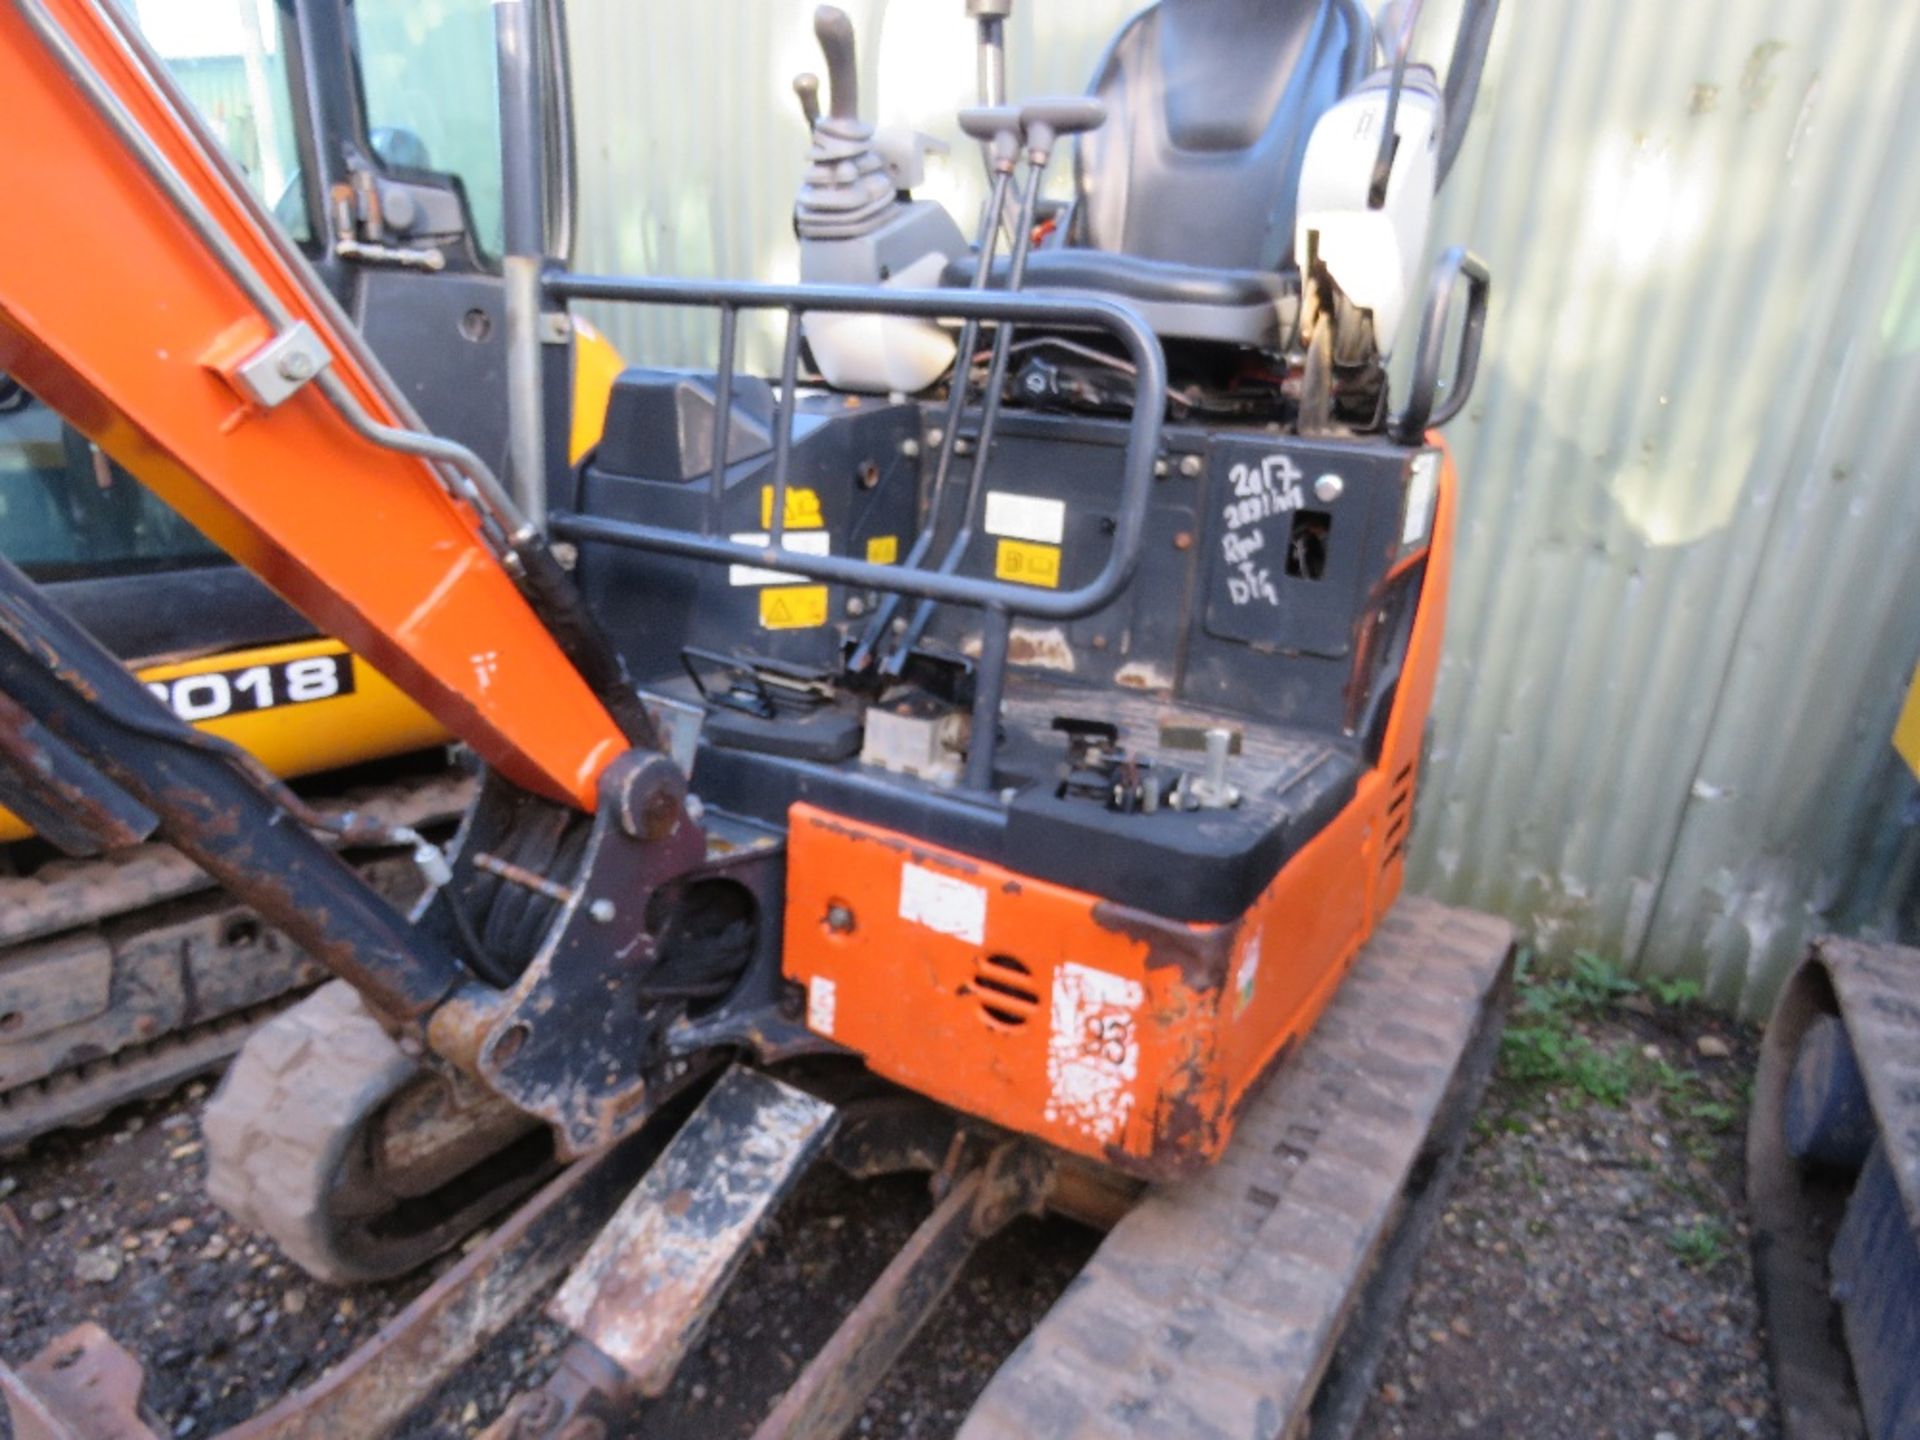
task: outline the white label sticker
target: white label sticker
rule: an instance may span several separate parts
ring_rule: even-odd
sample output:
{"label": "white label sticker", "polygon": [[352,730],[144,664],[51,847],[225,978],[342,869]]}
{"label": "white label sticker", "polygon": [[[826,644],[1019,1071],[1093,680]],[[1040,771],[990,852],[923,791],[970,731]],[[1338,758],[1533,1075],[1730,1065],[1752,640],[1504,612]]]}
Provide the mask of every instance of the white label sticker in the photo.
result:
{"label": "white label sticker", "polygon": [[834,1033],[837,995],[836,985],[833,980],[816,976],[808,986],[807,1017],[808,1027],[815,1033],[825,1037],[832,1037]]}
{"label": "white label sticker", "polygon": [[[803,583],[807,577],[735,563],[729,569],[729,583],[733,586],[761,586]],[[830,553],[830,533],[825,531],[801,531],[784,534],[783,546],[793,553],[824,556]],[[733,543],[766,547],[771,543],[767,532],[744,532],[732,534],[728,537]]]}
{"label": "white label sticker", "polygon": [[1257,980],[1262,942],[1261,933],[1257,928],[1246,944],[1245,952],[1235,973],[1236,1011],[1243,1009],[1250,1003],[1254,996]]}
{"label": "white label sticker", "polygon": [[1403,547],[1414,547],[1425,541],[1429,532],[1436,498],[1438,458],[1434,452],[1426,451],[1417,456],[1412,462],[1410,479],[1406,495],[1406,507],[1401,543]]}
{"label": "white label sticker", "polygon": [[995,536],[1055,545],[1063,544],[1066,509],[1064,501],[1001,491],[989,491],[986,498],[984,525],[987,532]]}
{"label": "white label sticker", "polygon": [[1138,1012],[1145,995],[1139,982],[1068,961],[1054,971],[1048,1056],[1049,1098],[1044,1115],[1051,1122],[1064,1122],[1081,1130],[1098,1143],[1107,1144],[1117,1139],[1131,1112],[1134,1100],[1131,1085],[1139,1070]]}
{"label": "white label sticker", "polygon": [[901,918],[973,944],[983,944],[987,902],[987,891],[982,887],[928,868],[908,863],[902,867],[899,913]]}

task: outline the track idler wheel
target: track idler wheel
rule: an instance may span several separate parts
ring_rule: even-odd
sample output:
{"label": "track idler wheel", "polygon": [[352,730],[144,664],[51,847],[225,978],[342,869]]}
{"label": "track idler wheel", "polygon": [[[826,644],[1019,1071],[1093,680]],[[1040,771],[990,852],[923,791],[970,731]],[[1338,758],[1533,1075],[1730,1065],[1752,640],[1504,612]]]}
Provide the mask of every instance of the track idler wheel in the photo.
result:
{"label": "track idler wheel", "polygon": [[475,1092],[468,1081],[448,1078],[407,1057],[346,983],[333,981],[268,1023],[247,1040],[209,1104],[202,1123],[209,1161],[207,1191],[235,1220],[264,1233],[311,1276],[328,1284],[360,1283],[396,1277],[432,1259],[531,1188],[554,1169],[550,1136],[535,1121],[496,1096]]}

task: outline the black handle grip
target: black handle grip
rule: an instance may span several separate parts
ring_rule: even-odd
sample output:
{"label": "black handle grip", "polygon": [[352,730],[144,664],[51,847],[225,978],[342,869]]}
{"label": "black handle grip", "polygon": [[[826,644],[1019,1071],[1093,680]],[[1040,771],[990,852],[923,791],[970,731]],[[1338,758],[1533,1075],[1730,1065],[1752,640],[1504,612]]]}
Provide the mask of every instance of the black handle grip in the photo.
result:
{"label": "black handle grip", "polygon": [[[1417,444],[1428,428],[1442,426],[1457,416],[1469,398],[1477,371],[1490,287],[1490,273],[1484,262],[1462,247],[1452,247],[1440,258],[1431,280],[1419,337],[1409,399],[1406,408],[1391,420],[1390,432],[1401,443]],[[1452,383],[1445,404],[1435,409],[1448,323],[1458,283],[1464,278],[1467,283],[1466,311]]]}
{"label": "black handle grip", "polygon": [[851,21],[845,12],[832,5],[822,5],[816,9],[814,29],[825,59],[828,78],[830,114],[835,119],[854,120],[858,118],[858,88],[854,33]]}

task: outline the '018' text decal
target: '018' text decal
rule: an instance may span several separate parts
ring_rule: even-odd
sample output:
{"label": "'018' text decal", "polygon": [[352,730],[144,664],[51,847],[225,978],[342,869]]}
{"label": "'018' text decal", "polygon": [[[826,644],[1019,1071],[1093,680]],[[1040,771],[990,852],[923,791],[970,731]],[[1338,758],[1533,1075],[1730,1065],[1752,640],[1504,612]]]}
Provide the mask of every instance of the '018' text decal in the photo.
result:
{"label": "'018' text decal", "polygon": [[353,656],[344,652],[181,676],[170,680],[149,680],[146,687],[181,720],[195,723],[227,716],[313,702],[350,694],[354,691]]}

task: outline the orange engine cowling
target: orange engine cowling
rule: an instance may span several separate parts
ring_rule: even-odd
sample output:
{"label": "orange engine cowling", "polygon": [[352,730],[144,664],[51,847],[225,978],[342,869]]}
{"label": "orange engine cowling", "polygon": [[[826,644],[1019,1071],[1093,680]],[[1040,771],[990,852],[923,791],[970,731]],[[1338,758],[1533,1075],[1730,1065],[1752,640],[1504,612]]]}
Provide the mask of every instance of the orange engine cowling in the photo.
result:
{"label": "orange engine cowling", "polygon": [[1248,1089],[1311,1029],[1358,950],[1401,891],[1422,739],[1437,673],[1453,548],[1456,478],[1442,445],[1438,492],[1418,604],[1380,752],[1340,811],[1289,859],[1240,918],[1216,925],[1173,921],[799,802],[790,808],[784,971],[806,989],[808,1027],[860,1054],[878,1074],[972,1115],[1152,1179],[1196,1171],[1220,1155]]}
{"label": "orange engine cowling", "polygon": [[878,1074],[972,1115],[1150,1178],[1168,1178],[1205,1166],[1224,1148],[1240,1098],[1274,1058],[1311,1027],[1388,899],[1379,861],[1390,802],[1377,775],[1370,775],[1353,803],[1285,868],[1244,919],[1219,925],[1176,923],[798,804],[792,810],[785,939],[786,974],[806,987],[809,1028],[857,1051]]}

